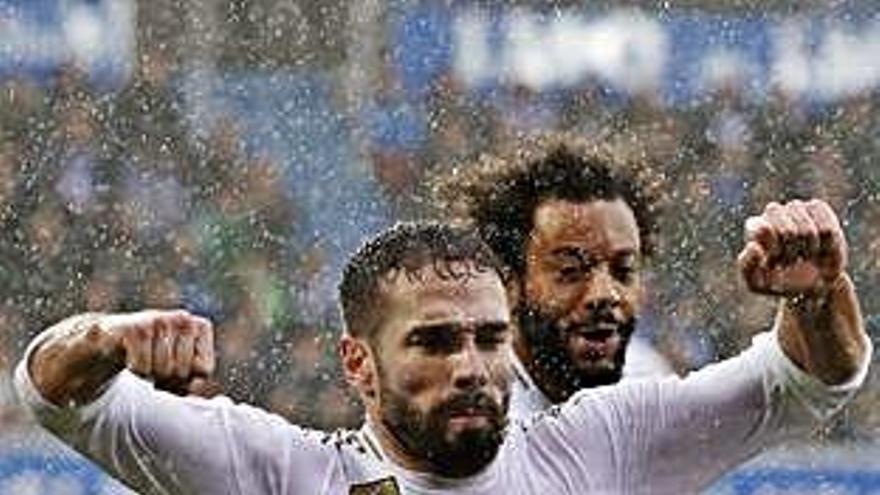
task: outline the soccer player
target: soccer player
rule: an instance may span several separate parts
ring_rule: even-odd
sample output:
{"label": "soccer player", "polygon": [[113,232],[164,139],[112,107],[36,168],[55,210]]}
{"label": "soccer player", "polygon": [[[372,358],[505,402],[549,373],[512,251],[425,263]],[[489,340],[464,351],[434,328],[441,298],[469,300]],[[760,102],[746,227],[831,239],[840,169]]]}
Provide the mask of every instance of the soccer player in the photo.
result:
{"label": "soccer player", "polygon": [[845,273],[846,244],[834,214],[822,203],[775,205],[750,221],[751,235],[742,257],[743,274],[755,290],[784,294],[787,298],[774,331],[760,337],[745,353],[680,380],[644,381],[583,391],[548,414],[506,427],[511,348],[511,325],[502,269],[490,249],[468,230],[439,224],[403,224],[384,232],[361,248],[347,264],[339,290],[345,329],[340,345],[343,370],[365,405],[365,423],[359,431],[328,434],[304,429],[266,412],[222,398],[181,397],[153,389],[150,378],[203,376],[213,370],[212,330],[209,321],[182,311],[147,311],[131,314],[89,314],[69,318],[37,336],[16,369],[16,389],[44,426],[142,493],[268,494],[460,493],[464,494],[589,493],[689,493],[745,457],[789,435],[805,431],[841,407],[864,380],[871,354],[853,287]]}
{"label": "soccer player", "polygon": [[436,190],[448,216],[460,215],[474,226],[512,274],[508,284],[516,331],[514,342],[516,357],[511,411],[514,416],[525,416],[563,402],[581,389],[616,383],[624,376],[625,366],[633,368],[630,344],[640,306],[642,261],[652,254],[655,231],[655,215],[652,199],[621,161],[605,148],[580,142],[565,135],[550,134],[519,141],[513,152],[484,156],[476,165],[441,178]]}

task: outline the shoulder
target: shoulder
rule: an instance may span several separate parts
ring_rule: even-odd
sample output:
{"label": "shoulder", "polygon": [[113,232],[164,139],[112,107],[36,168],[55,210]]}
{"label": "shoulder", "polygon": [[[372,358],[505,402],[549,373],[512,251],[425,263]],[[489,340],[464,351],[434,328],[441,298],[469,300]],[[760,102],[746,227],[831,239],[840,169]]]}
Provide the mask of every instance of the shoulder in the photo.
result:
{"label": "shoulder", "polygon": [[605,437],[610,443],[623,430],[658,414],[667,405],[673,402],[681,382],[679,377],[673,375],[662,379],[658,378],[631,380],[612,385],[581,390],[565,402],[547,407],[528,416],[516,418],[512,421],[511,430],[520,429],[524,435],[533,439],[553,439],[560,442],[578,441],[586,436],[592,437],[596,442]]}

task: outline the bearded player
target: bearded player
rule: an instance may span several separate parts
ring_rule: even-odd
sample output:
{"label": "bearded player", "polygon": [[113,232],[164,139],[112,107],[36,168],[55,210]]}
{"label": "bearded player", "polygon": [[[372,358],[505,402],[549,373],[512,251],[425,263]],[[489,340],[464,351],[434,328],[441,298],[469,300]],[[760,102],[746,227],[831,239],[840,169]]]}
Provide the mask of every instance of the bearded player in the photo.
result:
{"label": "bearded player", "polygon": [[[492,156],[486,155],[472,167],[441,178],[436,189],[448,216],[460,215],[477,229],[512,274],[508,286],[517,331],[514,339],[516,379],[513,386],[512,412],[519,417],[563,402],[581,389],[617,383],[633,365],[649,366],[632,360],[652,358],[650,350],[634,357],[629,347],[641,304],[641,267],[654,250],[655,216],[652,200],[624,163],[602,147],[587,145],[564,135],[546,135],[520,141],[512,152]],[[669,372],[661,365],[654,370]]]}

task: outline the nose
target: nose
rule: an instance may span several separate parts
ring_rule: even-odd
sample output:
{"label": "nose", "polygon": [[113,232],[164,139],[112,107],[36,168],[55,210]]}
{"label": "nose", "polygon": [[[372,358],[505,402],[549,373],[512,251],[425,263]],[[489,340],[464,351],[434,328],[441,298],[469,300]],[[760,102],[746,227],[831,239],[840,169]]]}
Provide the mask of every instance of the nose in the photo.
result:
{"label": "nose", "polygon": [[468,390],[477,389],[484,386],[488,383],[489,375],[488,364],[485,358],[476,345],[473,338],[468,338],[459,352],[451,357],[453,361],[453,386],[459,389]]}
{"label": "nose", "polygon": [[598,267],[590,278],[585,281],[580,296],[577,301],[577,308],[584,311],[593,312],[604,310],[611,310],[620,306],[621,302],[621,290],[616,280],[611,273],[608,266],[604,265]]}

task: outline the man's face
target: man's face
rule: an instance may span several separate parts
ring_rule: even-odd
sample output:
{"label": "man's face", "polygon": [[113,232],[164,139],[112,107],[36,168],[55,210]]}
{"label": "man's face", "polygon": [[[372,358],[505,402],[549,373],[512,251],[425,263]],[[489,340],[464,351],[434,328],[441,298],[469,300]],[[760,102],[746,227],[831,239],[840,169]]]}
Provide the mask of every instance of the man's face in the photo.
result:
{"label": "man's face", "polygon": [[[379,375],[378,414],[384,426],[407,452],[425,462],[431,471],[449,477],[461,477],[477,473],[494,458],[502,441],[509,398],[511,330],[506,294],[501,280],[494,271],[472,272],[462,278],[440,277],[432,267],[425,267],[415,278],[400,274],[385,286],[386,317],[377,335],[376,350]],[[452,265],[454,271],[464,273],[467,267]]]}
{"label": "man's face", "polygon": [[554,401],[564,400],[579,389],[618,382],[621,376],[625,349],[634,328],[640,293],[640,243],[638,227],[632,209],[622,200],[578,202],[549,200],[539,205],[534,214],[532,231],[526,249],[527,260],[525,277],[521,282],[521,301],[515,310],[523,343],[527,348],[530,362],[526,365],[537,368],[539,380],[551,380],[550,387],[542,386],[545,392],[551,389]]}

